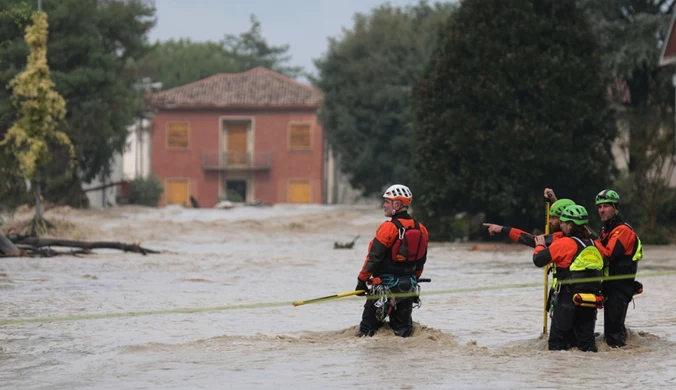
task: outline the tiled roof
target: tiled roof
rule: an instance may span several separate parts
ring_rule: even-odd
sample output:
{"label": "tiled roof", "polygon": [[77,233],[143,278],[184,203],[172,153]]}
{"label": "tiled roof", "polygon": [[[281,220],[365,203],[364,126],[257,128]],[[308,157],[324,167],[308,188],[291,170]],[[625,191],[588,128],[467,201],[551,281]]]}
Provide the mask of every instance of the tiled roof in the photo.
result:
{"label": "tiled roof", "polygon": [[188,84],[149,95],[149,102],[153,107],[161,109],[220,108],[318,108],[323,100],[323,93],[313,86],[301,83],[293,79],[263,67],[257,67],[245,72],[239,73],[222,73]]}

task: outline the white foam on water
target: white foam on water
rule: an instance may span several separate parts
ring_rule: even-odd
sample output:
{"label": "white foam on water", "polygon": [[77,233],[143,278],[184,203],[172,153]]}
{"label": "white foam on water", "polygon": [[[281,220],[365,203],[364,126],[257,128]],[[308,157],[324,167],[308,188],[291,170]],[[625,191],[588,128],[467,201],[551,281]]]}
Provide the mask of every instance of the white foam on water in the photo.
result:
{"label": "white foam on water", "polygon": [[[645,290],[626,317],[631,333],[627,349],[609,349],[599,338],[597,354],[576,351],[550,352],[540,335],[542,327],[542,287],[452,293],[456,289],[524,283],[541,283],[543,270],[533,267],[530,251],[475,252],[470,244],[432,244],[424,276],[434,280],[423,286],[423,306],[414,312],[416,330],[412,338],[400,339],[385,327],[372,338],[355,338],[364,298],[352,297],[296,307],[265,304],[315,298],[353,289],[374,230],[385,219],[377,207],[275,205],[271,207],[239,207],[227,210],[126,207],[101,211],[62,208],[49,211],[46,215],[66,219],[93,235],[89,238],[133,242],[168,252],[147,256],[110,250],[97,250],[91,256],[75,257],[1,259],[0,266],[0,319],[101,315],[106,313],[163,312],[150,315],[40,323],[21,323],[0,326],[0,383],[9,388],[33,389],[206,388],[372,388],[382,382],[395,389],[617,387],[672,388],[676,383],[675,315],[669,303],[676,292],[674,276],[643,278]],[[676,269],[673,247],[647,247],[640,268],[643,272]],[[183,313],[170,311],[187,308],[220,308],[257,303],[267,307]],[[333,243],[350,241],[360,234],[353,250],[333,250]],[[603,315],[600,311],[596,331],[603,332]],[[448,289],[449,293],[425,294]]]}

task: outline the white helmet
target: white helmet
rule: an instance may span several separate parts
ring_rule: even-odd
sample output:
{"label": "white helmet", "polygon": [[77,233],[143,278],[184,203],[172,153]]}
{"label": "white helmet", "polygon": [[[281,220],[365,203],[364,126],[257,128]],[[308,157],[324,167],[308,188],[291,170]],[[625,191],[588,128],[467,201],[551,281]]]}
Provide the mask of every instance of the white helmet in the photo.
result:
{"label": "white helmet", "polygon": [[412,200],[412,193],[408,187],[400,184],[396,184],[387,188],[384,193],[383,198],[393,200],[397,200],[401,201],[404,205],[409,206]]}

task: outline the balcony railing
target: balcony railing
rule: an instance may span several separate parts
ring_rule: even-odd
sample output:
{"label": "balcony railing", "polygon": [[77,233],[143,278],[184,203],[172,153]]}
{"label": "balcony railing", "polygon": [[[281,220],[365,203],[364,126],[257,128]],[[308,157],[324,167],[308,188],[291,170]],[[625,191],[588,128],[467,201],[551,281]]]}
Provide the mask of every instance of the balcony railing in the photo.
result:
{"label": "balcony railing", "polygon": [[271,168],[272,158],[271,152],[266,152],[256,151],[255,153],[245,152],[203,152],[203,161],[202,165],[204,170],[215,170],[219,171],[232,170],[248,171],[261,170],[268,170]]}

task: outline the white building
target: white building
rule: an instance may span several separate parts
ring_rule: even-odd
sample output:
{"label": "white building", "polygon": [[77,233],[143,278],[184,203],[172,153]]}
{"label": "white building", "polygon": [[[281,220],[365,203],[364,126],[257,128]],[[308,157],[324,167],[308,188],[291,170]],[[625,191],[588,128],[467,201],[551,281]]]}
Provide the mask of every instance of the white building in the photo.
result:
{"label": "white building", "polygon": [[[115,154],[111,167],[111,174],[107,177],[98,176],[91,182],[82,186],[86,193],[91,207],[96,208],[103,208],[113,206],[117,204],[117,199],[121,192],[121,183],[130,181],[138,177],[147,178],[150,173],[150,132],[152,129],[152,121],[144,118],[141,122],[137,121],[132,125],[128,127],[128,134],[124,154]],[[116,183],[115,185],[107,186],[107,185]]]}

